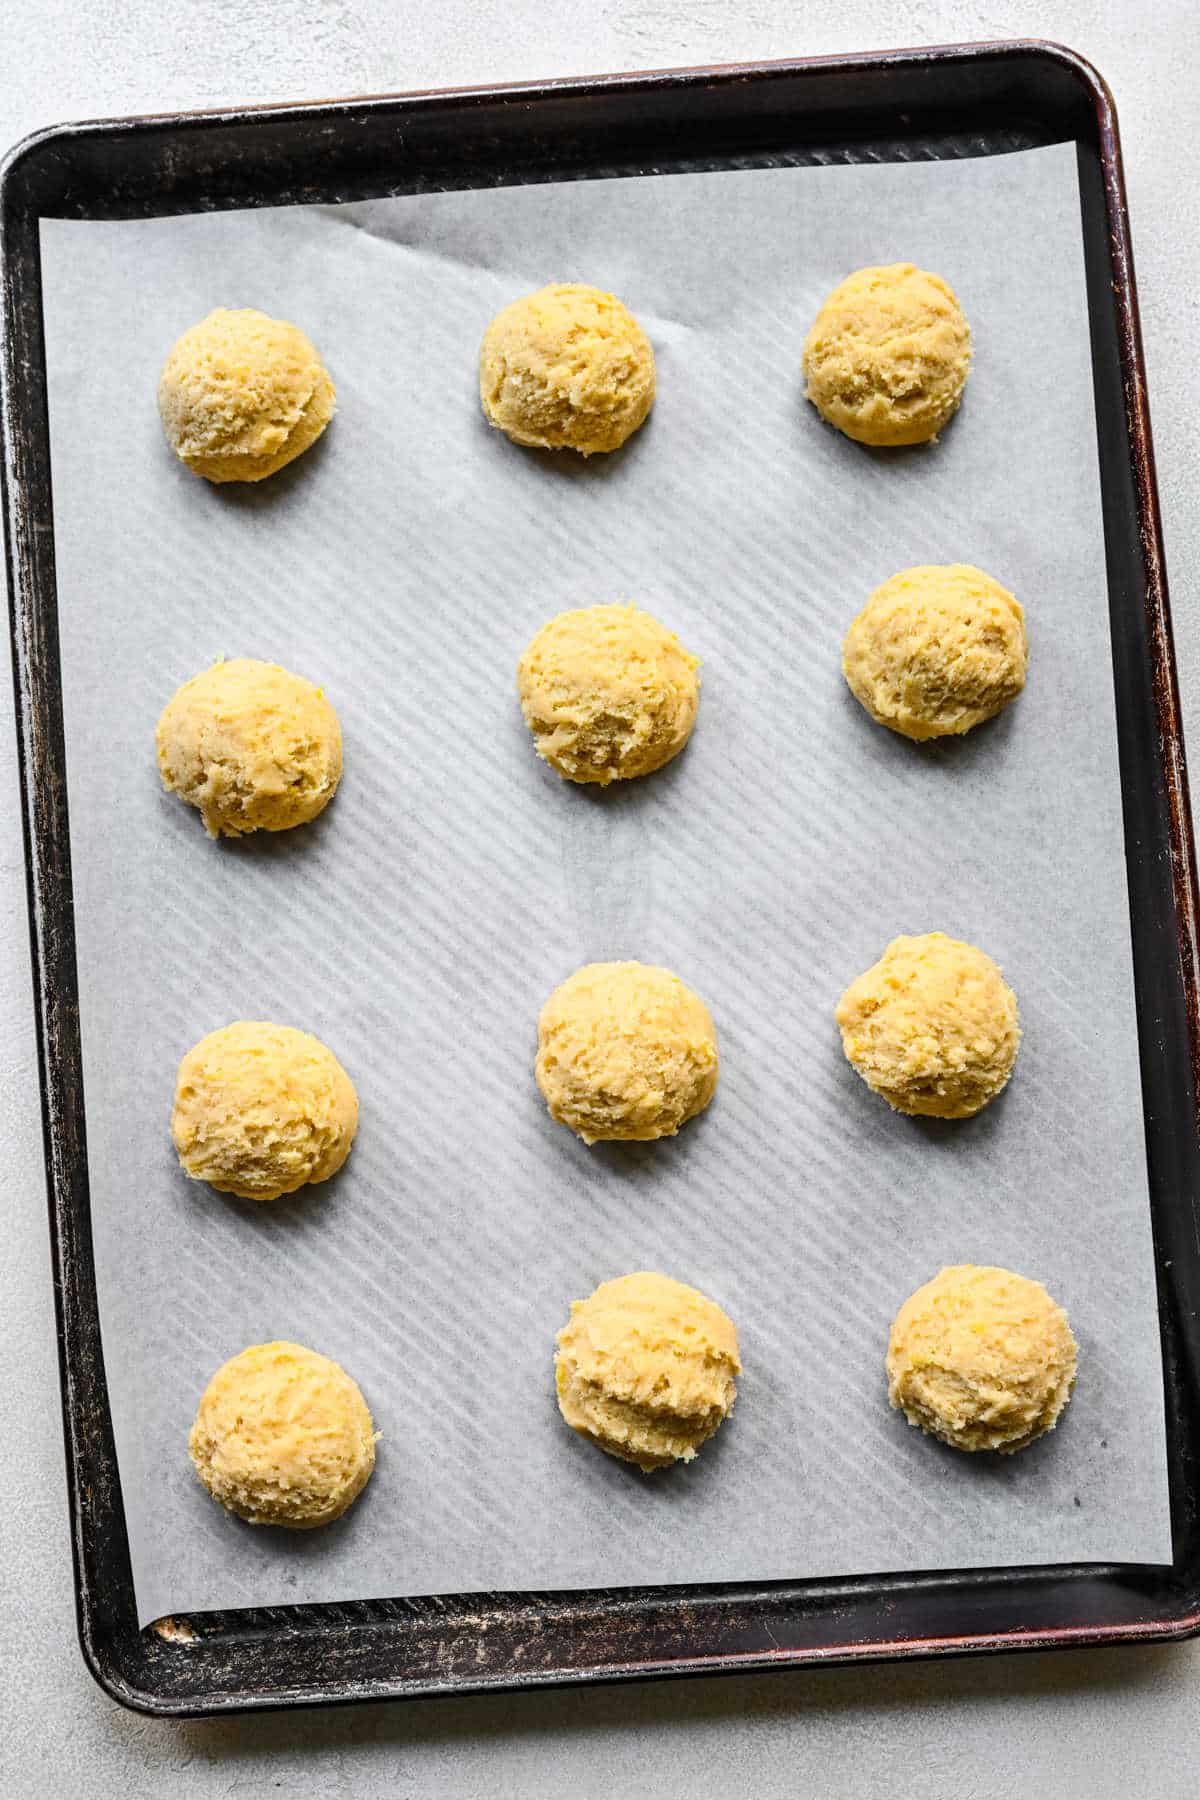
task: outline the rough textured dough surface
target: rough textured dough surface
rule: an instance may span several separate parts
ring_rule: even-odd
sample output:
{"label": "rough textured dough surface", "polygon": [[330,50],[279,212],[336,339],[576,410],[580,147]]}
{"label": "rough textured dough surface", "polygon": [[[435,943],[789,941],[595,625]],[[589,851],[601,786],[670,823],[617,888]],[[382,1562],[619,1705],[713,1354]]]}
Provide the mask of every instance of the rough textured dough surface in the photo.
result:
{"label": "rough textured dough surface", "polygon": [[309,1529],[329,1523],[343,1514],[365,1487],[374,1467],[376,1435],[370,1413],[357,1384],[338,1364],[298,1344],[276,1341],[247,1348],[218,1369],[203,1394],[189,1437],[189,1451],[200,1481],[217,1501],[249,1523]]}
{"label": "rough textured dough surface", "polygon": [[826,299],[805,341],[802,363],[809,398],[825,420],[858,442],[875,446],[900,446],[933,440],[958,407],[969,371],[971,348],[970,330],[951,288],[939,277],[907,263],[860,269],[846,278]]}
{"label": "rough textured dough surface", "polygon": [[1000,712],[1024,689],[1028,652],[1023,610],[1013,595],[983,571],[970,565],[917,566],[900,572],[876,589],[849,628],[843,646],[843,672],[854,696],[875,721],[910,739],[922,740],[963,733]]}
{"label": "rough textured dough surface", "polygon": [[665,968],[633,962],[586,964],[551,993],[540,1014],[536,1079],[552,1117],[577,1133],[586,1144],[607,1140],[652,1140],[671,1135],[710,1103],[718,1080],[718,1054],[714,1027],[704,1002],[677,977]]}
{"label": "rough textured dough surface", "polygon": [[180,336],[168,355],[160,377],[158,403],[167,439],[172,451],[190,470],[214,483],[261,480],[290,463],[318,439],[335,413],[335,386],[312,343],[298,327],[253,309],[217,309]]}
{"label": "rough textured dough surface", "polygon": [[585,456],[618,449],[645,421],[655,398],[655,363],[651,344],[634,317],[614,295],[583,284],[551,284],[508,305],[491,321],[480,350],[480,397],[488,421],[518,444],[549,449],[570,448]]}
{"label": "rough textured dough surface", "polygon": [[651,616],[631,605],[602,605],[558,614],[535,635],[518,663],[518,692],[524,716],[540,755],[567,781],[604,784],[653,772],[678,754],[687,742],[695,721],[699,698],[698,660],[684,649],[676,636]]}
{"label": "rough textured dough surface", "polygon": [[274,664],[243,658],[220,662],[183,684],[164,708],[156,729],[157,761],[163,785],[199,810],[209,836],[240,836],[261,829],[278,832],[305,823],[320,813],[333,797],[342,774],[342,739],[337,715],[320,687]]}
{"label": "rough textured dough surface", "polygon": [[602,1283],[587,1300],[572,1302],[570,1321],[557,1335],[556,1386],[560,1411],[567,1424],[611,1455],[636,1464],[646,1472],[691,1459],[729,1414],[736,1398],[735,1378],[741,1369],[735,1326],[718,1305],[696,1289],[658,1273],[640,1272]]}
{"label": "rough textured dough surface", "polygon": [[888,945],[882,957],[847,988],[835,1010],[845,1053],[858,1075],[896,1110],[912,1114],[961,1119],[977,1112],[1003,1089],[1011,1074],[1020,1039],[1016,998],[993,960],[978,948],[939,933],[898,937]]}
{"label": "rough textured dough surface", "polygon": [[310,1033],[266,1022],[240,1021],[209,1033],[185,1054],[178,1071],[171,1133],[183,1168],[190,1177],[244,1198],[267,1201],[330,1178],[347,1160],[358,1124],[358,1102],[353,1083],[331,1051]]}
{"label": "rough textured dough surface", "polygon": [[904,1302],[892,1326],[886,1360],[889,1400],[915,1426],[961,1450],[1015,1452],[1054,1427],[1074,1388],[1078,1351],[1065,1314],[1041,1284],[998,1267],[963,1265],[945,1268]]}

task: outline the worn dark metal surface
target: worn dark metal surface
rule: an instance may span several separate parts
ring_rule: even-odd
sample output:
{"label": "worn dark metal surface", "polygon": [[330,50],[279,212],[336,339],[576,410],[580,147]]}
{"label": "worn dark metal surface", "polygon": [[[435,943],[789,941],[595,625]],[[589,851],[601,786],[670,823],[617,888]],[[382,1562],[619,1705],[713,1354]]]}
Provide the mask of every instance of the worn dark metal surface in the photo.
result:
{"label": "worn dark metal surface", "polygon": [[[1199,1059],[1196,876],[1138,321],[1115,114],[1103,82],[1068,50],[1020,42],[230,112],[64,126],[30,140],[7,161],[0,190],[3,322],[0,398],[11,620],[65,1438],[82,1647],[96,1678],[122,1703],[165,1715],[494,1688],[1187,1635],[1200,1628],[1200,1249]],[[1098,427],[1148,1159],[1164,1351],[1174,1547],[1171,1567],[1089,1565],[594,1593],[486,1594],[193,1615],[137,1631],[121,1494],[108,1411],[92,1259],[62,730],[38,236],[40,216],[121,217],[667,170],[974,156],[1062,140],[1077,143]]]}

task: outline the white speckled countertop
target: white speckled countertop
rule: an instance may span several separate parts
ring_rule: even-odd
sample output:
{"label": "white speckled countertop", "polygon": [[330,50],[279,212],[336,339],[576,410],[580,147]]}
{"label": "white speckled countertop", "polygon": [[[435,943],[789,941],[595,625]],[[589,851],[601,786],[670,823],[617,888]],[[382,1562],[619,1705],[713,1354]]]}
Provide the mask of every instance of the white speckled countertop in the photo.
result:
{"label": "white speckled countertop", "polygon": [[[1058,1800],[1169,1800],[1195,1792],[1191,1750],[1200,1731],[1200,1645],[714,1680],[167,1725],[122,1712],[92,1685],[75,1643],[12,730],[0,730],[0,1114],[3,1133],[4,1297],[0,1307],[0,1441],[7,1445],[0,1555],[0,1786],[16,1800],[45,1796],[265,1795],[300,1787],[317,1796],[456,1797],[726,1796],[986,1800],[1028,1788]],[[1063,41],[1092,59],[1114,89],[1120,114],[1137,263],[1185,720],[1193,746],[1200,742],[1200,538],[1195,451],[1200,220],[1188,161],[1200,123],[1193,72],[1200,59],[1200,10],[1192,0],[933,0],[845,0],[834,10],[794,0],[568,0],[554,8],[524,0],[436,0],[413,10],[376,0],[177,0],[170,8],[140,0],[9,0],[0,66],[0,146],[58,120],[256,100],[282,100],[622,69],[1030,35]]]}

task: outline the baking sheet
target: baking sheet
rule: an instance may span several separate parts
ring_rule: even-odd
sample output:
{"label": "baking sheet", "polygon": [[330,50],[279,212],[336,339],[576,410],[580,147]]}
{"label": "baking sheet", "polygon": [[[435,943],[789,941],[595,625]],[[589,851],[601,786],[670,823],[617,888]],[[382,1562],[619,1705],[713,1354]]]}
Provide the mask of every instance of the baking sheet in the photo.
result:
{"label": "baking sheet", "polygon": [[[1170,1560],[1161,1369],[1145,1171],[1085,292],[1072,145],[968,162],[729,172],[441,194],[346,206],[42,227],[62,662],[93,1223],[107,1374],[141,1621],[174,1611],[424,1593],[752,1579],[1077,1560]],[[881,1357],[895,1306],[946,1261],[996,1261],[1042,1279],[1069,1311],[1081,1350],[1079,1389],[1059,1431],[1015,1459],[961,1457],[916,1434],[886,1406]],[[693,1465],[648,1480],[567,1433],[553,1401],[552,1341],[573,1297],[640,1266],[664,1269],[717,1297],[739,1325],[745,1371],[734,1416]],[[723,1075],[715,1104],[672,1142],[587,1149],[547,1119],[531,1075],[537,1010],[551,987],[584,960],[627,957],[668,964],[706,997],[718,1026]],[[205,1380],[229,1354],[275,1335],[304,1341],[341,1361],[361,1383],[382,1434],[375,1480],[343,1522],[313,1535],[254,1529],[222,1514],[192,1478],[185,1435]],[[362,1123],[350,1164],[332,1184],[266,1208],[217,1196],[179,1173],[167,1130],[176,1063],[196,1037],[238,1016],[297,1023],[327,1040],[357,1081]],[[174,686],[223,653],[270,657],[324,682],[344,726],[346,779],[324,818],[285,837],[218,844],[157,784],[153,723]],[[561,607],[635,598],[704,659],[700,721],[686,755],[652,779],[601,794],[566,786],[535,758],[514,698],[514,662],[533,630]],[[842,988],[897,932],[944,929],[989,949],[1017,991],[1026,1036],[1010,1090],[974,1121],[950,1124],[893,1117],[844,1064],[831,1011]],[[915,748],[870,725],[840,679],[840,635],[872,586],[908,563],[977,561],[1026,602],[1032,646],[1028,691],[1005,717],[959,743]],[[973,324],[977,356],[963,411],[934,450],[871,454],[824,428],[800,398],[799,347],[820,299],[850,267],[903,256],[947,275]],[[478,414],[474,355],[488,318],[513,295],[564,277],[612,286],[654,339],[660,394],[651,420],[619,456],[584,463],[510,447]],[[215,304],[260,306],[307,328],[335,374],[340,412],[318,448],[262,487],[212,489],[172,463],[153,404],[161,357],[180,331]]]}

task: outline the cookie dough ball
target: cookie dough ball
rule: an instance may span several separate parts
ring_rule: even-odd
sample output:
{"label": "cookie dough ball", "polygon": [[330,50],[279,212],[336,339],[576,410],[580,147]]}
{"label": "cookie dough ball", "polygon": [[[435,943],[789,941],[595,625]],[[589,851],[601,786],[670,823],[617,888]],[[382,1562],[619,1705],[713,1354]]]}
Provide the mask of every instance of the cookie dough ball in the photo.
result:
{"label": "cookie dough ball", "polygon": [[602,1283],[587,1300],[572,1302],[570,1322],[559,1332],[555,1374],[559,1409],[568,1425],[612,1456],[637,1464],[647,1473],[679,1461],[690,1461],[729,1414],[736,1398],[735,1378],[741,1371],[735,1326],[721,1308],[699,1291],[661,1274],[641,1271]]}
{"label": "cookie dough ball", "polygon": [[330,1523],[347,1510],[365,1486],[374,1468],[376,1435],[370,1413],[357,1384],[338,1364],[298,1344],[276,1341],[247,1348],[218,1369],[203,1394],[189,1437],[189,1451],[200,1481],[219,1503],[249,1523],[308,1529]]}
{"label": "cookie dough ball", "polygon": [[298,1029],[265,1022],[239,1021],[206,1035],[185,1055],[179,1067],[172,1120],[173,1141],[186,1174],[219,1190],[249,1199],[268,1201],[331,1177],[347,1159],[358,1125],[358,1100],[352,1081],[331,1051],[315,1037]]}
{"label": "cookie dough ball", "polygon": [[1012,1072],[1020,1040],[1016,998],[993,960],[978,948],[938,932],[917,936],[901,936],[890,942],[881,959],[848,987],[835,1010],[846,1056],[861,1078],[897,1112],[960,1119],[976,1113],[1004,1088]]}
{"label": "cookie dough ball", "polygon": [[635,962],[595,963],[580,968],[552,993],[540,1013],[536,1079],[553,1119],[570,1127],[587,1144],[608,1140],[652,1140],[671,1135],[712,1101],[718,1078],[718,1052],[712,1019],[700,998],[667,969]]}
{"label": "cookie dough ball", "polygon": [[655,397],[655,366],[652,346],[635,319],[614,295],[583,284],[552,284],[509,304],[493,319],[484,336],[480,354],[480,397],[487,420],[518,444],[549,449],[570,448],[585,456],[617,449],[645,422]]}
{"label": "cookie dough ball", "polygon": [[241,836],[257,830],[280,831],[305,823],[320,813],[333,797],[342,773],[342,737],[336,713],[320,687],[274,664],[241,658],[219,662],[180,687],[160,715],[156,732],[158,767],[165,787],[199,810],[209,836]]}
{"label": "cookie dough ball", "polygon": [[600,784],[645,775],[671,760],[684,748],[694,725],[699,699],[698,659],[688,653],[673,634],[651,616],[633,606],[603,605],[558,614],[535,635],[518,663],[518,691],[522,710],[540,755],[567,781]]}
{"label": "cookie dough ball", "polygon": [[959,407],[971,358],[970,331],[953,291],[941,278],[907,263],[860,269],[849,276],[827,297],[805,341],[802,366],[807,382],[807,396],[824,419],[855,441],[874,446],[900,446],[933,440]]}
{"label": "cookie dough ball", "polygon": [[875,590],[849,628],[843,646],[843,671],[853,694],[874,720],[899,734],[918,741],[966,732],[1004,709],[1023,689],[1029,655],[1022,607],[1013,596],[988,574],[968,564],[912,567],[892,577]]}
{"label": "cookie dough ball", "polygon": [[295,459],[320,437],[335,411],[335,388],[312,343],[296,326],[252,309],[229,310],[218,308],[182,335],[170,351],[161,374],[157,400],[169,446],[187,468],[214,483],[263,480]]}
{"label": "cookie dough ball", "polygon": [[961,1450],[1015,1452],[1054,1427],[1073,1391],[1078,1351],[1065,1314],[1039,1283],[997,1267],[964,1265],[945,1268],[904,1302],[892,1325],[886,1361],[889,1400],[913,1425]]}

